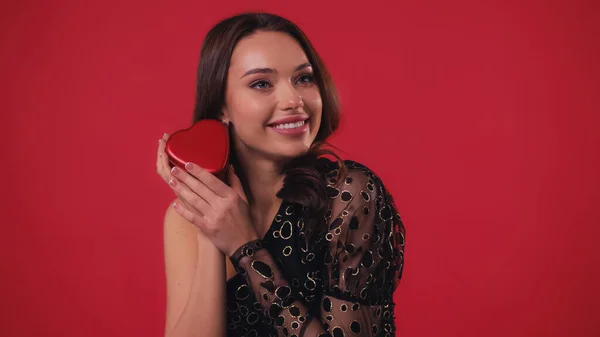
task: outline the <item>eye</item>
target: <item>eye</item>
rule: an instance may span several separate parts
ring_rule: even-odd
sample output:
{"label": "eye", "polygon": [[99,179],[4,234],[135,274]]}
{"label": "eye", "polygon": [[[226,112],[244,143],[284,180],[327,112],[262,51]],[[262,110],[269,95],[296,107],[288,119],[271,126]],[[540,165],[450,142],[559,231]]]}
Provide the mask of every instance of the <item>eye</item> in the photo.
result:
{"label": "eye", "polygon": [[267,89],[270,85],[270,83],[264,80],[258,80],[260,81],[253,82],[250,86],[251,88],[260,89]]}
{"label": "eye", "polygon": [[300,76],[297,81],[302,84],[310,83],[314,81],[314,76],[311,74],[304,74]]}

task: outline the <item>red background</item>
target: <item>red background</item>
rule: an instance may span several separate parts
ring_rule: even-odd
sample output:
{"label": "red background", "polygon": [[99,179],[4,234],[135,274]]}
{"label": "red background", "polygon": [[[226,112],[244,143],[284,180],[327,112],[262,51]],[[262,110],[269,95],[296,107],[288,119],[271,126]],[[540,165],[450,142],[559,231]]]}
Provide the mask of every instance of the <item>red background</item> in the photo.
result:
{"label": "red background", "polygon": [[162,219],[173,192],[155,173],[156,140],[164,133],[188,126],[194,101],[195,70],[203,36],[216,21],[242,10],[263,9],[287,16],[304,28],[329,67],[340,90],[346,120],[332,142],[372,168],[385,180],[394,194],[407,228],[405,275],[396,294],[398,336],[600,336],[599,254],[595,245],[599,237],[600,75],[600,1],[405,1],[397,2],[259,1],[12,1],[1,2],[1,121],[5,129],[1,146],[3,189],[1,250],[2,336],[163,336],[165,295],[162,237]]}

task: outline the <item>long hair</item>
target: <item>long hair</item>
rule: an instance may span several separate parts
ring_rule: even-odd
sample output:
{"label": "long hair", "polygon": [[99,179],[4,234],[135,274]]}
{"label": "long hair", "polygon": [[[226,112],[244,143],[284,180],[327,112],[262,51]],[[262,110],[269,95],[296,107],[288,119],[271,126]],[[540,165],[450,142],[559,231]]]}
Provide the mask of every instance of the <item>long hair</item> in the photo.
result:
{"label": "long hair", "polygon": [[[322,219],[329,200],[327,193],[325,180],[319,167],[322,155],[332,155],[343,170],[343,161],[333,152],[325,148],[328,139],[339,126],[340,118],[339,97],[332,79],[327,69],[306,35],[296,24],[278,15],[260,12],[258,13],[243,13],[225,19],[216,24],[207,34],[202,44],[197,74],[196,99],[192,123],[205,119],[219,119],[224,105],[227,79],[231,56],[236,45],[241,39],[259,31],[273,31],[286,33],[298,42],[306,55],[313,68],[313,75],[319,89],[322,101],[322,114],[321,123],[314,142],[306,153],[289,161],[283,166],[284,180],[283,188],[277,193],[278,197],[304,206],[304,211],[309,212],[310,219]],[[243,185],[247,189],[244,171],[232,150],[230,160]],[[312,225],[306,224],[311,231],[321,222],[312,220]]]}

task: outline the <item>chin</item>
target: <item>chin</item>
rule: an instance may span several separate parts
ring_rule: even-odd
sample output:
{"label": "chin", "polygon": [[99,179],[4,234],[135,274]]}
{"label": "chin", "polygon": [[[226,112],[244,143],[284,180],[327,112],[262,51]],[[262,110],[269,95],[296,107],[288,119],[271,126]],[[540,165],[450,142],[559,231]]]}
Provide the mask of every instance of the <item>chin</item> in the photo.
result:
{"label": "chin", "polygon": [[305,146],[301,146],[303,147],[297,147],[294,149],[290,149],[282,152],[281,155],[285,157],[292,158],[293,158],[304,155],[309,149],[309,147]]}
{"label": "chin", "polygon": [[304,155],[309,149],[309,145],[302,142],[298,142],[298,144],[288,144],[287,146],[283,146],[279,148],[274,151],[276,156],[287,159],[292,159],[299,156]]}

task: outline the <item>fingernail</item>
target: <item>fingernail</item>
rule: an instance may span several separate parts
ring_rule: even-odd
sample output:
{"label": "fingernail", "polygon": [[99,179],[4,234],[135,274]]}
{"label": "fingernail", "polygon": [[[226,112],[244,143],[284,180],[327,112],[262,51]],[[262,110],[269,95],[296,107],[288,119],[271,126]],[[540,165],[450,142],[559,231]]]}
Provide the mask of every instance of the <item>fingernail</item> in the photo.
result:
{"label": "fingernail", "polygon": [[172,174],[177,175],[180,171],[177,167],[173,167],[171,170],[171,172]]}
{"label": "fingernail", "polygon": [[166,133],[164,133],[163,136],[163,138],[166,138],[168,134]]}
{"label": "fingernail", "polygon": [[174,186],[172,187],[176,186],[176,183],[174,178],[173,178],[169,180],[169,185]]}
{"label": "fingernail", "polygon": [[191,162],[187,162],[185,165],[185,168],[189,171],[193,169],[193,164]]}

